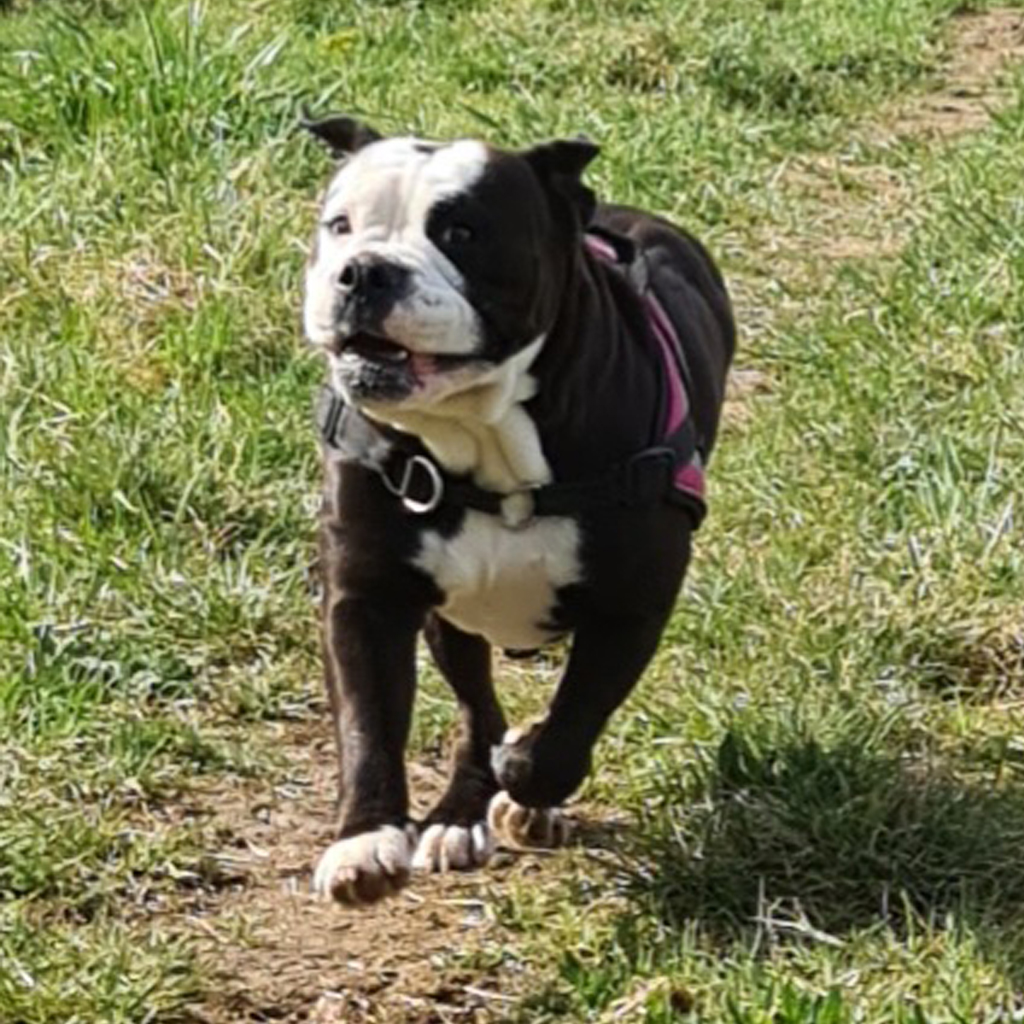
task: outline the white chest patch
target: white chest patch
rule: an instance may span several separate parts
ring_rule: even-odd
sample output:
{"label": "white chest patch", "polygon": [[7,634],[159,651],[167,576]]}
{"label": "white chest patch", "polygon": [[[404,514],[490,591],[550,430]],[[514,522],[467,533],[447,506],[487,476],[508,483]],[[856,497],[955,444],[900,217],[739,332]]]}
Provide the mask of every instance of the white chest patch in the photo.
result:
{"label": "white chest patch", "polygon": [[461,531],[447,540],[434,532],[425,532],[415,564],[431,575],[446,597],[439,610],[443,617],[466,632],[481,635],[497,647],[527,649],[538,647],[554,638],[558,633],[549,627],[558,588],[580,581],[578,526],[572,519],[559,517],[538,519],[522,529],[511,530],[498,517],[475,511],[467,511]]}
{"label": "white chest patch", "polygon": [[534,422],[521,405],[535,393],[535,383],[528,370],[544,342],[543,335],[511,357],[486,372],[473,372],[467,383],[456,374],[448,375],[397,407],[366,407],[372,416],[404,432],[417,435],[431,453],[449,473],[472,473],[478,485],[505,493],[550,482],[551,475]]}

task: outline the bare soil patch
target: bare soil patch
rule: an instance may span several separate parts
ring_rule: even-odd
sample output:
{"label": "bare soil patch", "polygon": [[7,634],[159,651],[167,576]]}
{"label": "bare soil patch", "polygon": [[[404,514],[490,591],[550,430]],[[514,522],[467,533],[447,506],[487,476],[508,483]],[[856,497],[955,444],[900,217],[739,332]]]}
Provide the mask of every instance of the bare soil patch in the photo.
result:
{"label": "bare soil patch", "polygon": [[856,131],[851,144],[840,153],[808,155],[792,160],[777,177],[779,187],[796,202],[781,204],[796,211],[799,221],[773,240],[789,255],[807,260],[846,260],[896,255],[905,242],[921,199],[912,171],[863,162],[863,148],[888,147],[909,141],[943,144],[959,136],[983,128],[1010,95],[1003,71],[1010,63],[1024,59],[1024,11],[1010,9],[995,10],[957,15],[951,22],[939,84],[931,91],[911,96],[891,106]]}
{"label": "bare soil patch", "polygon": [[732,428],[743,430],[753,419],[753,408],[752,404],[759,394],[769,393],[772,389],[771,377],[763,371],[752,367],[737,367],[730,373],[727,383],[725,401],[722,412],[723,422]]}
{"label": "bare soil patch", "polygon": [[[443,876],[416,876],[408,889],[392,901],[364,910],[345,909],[311,896],[310,879],[316,858],[333,839],[332,797],[335,789],[335,755],[325,721],[275,727],[273,736],[259,738],[282,752],[291,769],[271,786],[264,780],[224,780],[192,794],[192,805],[180,809],[185,816],[198,819],[209,851],[201,877],[173,911],[214,981],[194,1019],[211,1024],[269,1021],[362,1024],[439,1024],[498,1020],[516,1001],[526,982],[525,968],[504,946],[494,910],[495,891],[512,878],[556,870],[552,856],[498,854],[485,872]],[[446,775],[442,763],[410,764],[410,780],[420,813],[439,791]]]}
{"label": "bare soil patch", "polygon": [[995,110],[1005,103],[1009,93],[1003,74],[1007,64],[1024,59],[1024,11],[1012,9],[996,9],[983,12],[960,14],[954,18],[947,53],[947,62],[941,87],[917,98],[915,102],[897,108],[890,121],[891,129],[896,136],[951,136],[983,128]]}
{"label": "bare soil patch", "polygon": [[[1010,96],[1005,69],[1024,58],[1024,10],[1003,8],[980,12],[966,12],[953,17],[948,30],[944,64],[935,89],[902,99],[856,129],[842,152],[797,155],[781,166],[766,187],[776,193],[777,221],[733,248],[756,252],[765,272],[734,274],[732,284],[738,319],[748,337],[768,329],[781,315],[805,305],[816,290],[820,291],[839,263],[897,256],[926,204],[912,169],[865,161],[865,152],[912,142],[947,145],[961,135],[982,129]],[[761,371],[740,368],[732,374],[724,415],[726,424],[741,430],[751,419],[751,402],[773,390],[772,377]],[[771,307],[764,304],[767,282],[777,283]]]}

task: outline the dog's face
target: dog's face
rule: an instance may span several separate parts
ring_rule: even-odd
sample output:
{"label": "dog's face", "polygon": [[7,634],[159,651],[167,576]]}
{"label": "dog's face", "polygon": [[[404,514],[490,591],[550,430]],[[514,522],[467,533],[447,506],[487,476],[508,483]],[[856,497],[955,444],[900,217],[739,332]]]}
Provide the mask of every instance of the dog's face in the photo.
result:
{"label": "dog's face", "polygon": [[383,139],[350,118],[334,118],[307,126],[343,159],[324,196],[306,276],[304,318],[307,337],[327,353],[335,386],[353,403],[370,408],[424,408],[492,378],[496,369],[546,334],[557,312],[567,262],[589,196],[577,176],[597,151],[590,143],[554,143],[523,153],[502,152],[468,139],[443,145],[410,138]]}

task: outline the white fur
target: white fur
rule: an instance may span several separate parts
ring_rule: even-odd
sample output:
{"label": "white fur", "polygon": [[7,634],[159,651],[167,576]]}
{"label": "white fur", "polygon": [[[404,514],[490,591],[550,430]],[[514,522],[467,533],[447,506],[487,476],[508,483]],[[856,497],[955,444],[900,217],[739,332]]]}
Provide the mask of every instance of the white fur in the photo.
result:
{"label": "white fur", "polygon": [[443,873],[452,870],[463,870],[483,866],[493,853],[493,845],[488,827],[482,820],[471,827],[437,824],[430,825],[421,837],[412,861],[413,870]]}
{"label": "white fur", "polygon": [[[556,602],[556,590],[580,580],[578,526],[571,518],[545,517],[513,529],[499,516],[469,510],[458,534],[448,539],[433,531],[424,531],[414,564],[431,575],[445,596],[440,613],[457,626],[506,648],[532,648],[548,643],[555,634],[546,627]],[[442,466],[452,472],[469,472],[478,485],[507,495],[549,482],[552,478],[535,425],[520,403],[532,396],[536,385],[527,370],[543,344],[543,337],[466,387],[457,379],[439,381],[437,392],[410,406],[369,408],[371,414],[399,429],[417,435]]]}
{"label": "white fur", "polygon": [[570,822],[558,808],[528,808],[516,803],[506,791],[501,791],[492,798],[488,810],[488,824],[497,841],[514,848],[552,848],[566,844],[570,834]]}
{"label": "white fur", "polygon": [[534,395],[536,385],[528,370],[544,342],[543,336],[504,362],[481,373],[467,370],[439,376],[400,405],[366,403],[365,409],[373,418],[419,437],[442,466],[453,473],[472,473],[478,485],[505,493],[549,482],[552,477],[533,422],[521,404]]}
{"label": "white fur", "polygon": [[363,876],[379,876],[386,879],[387,889],[397,890],[408,879],[416,836],[414,829],[403,830],[394,826],[384,826],[376,830],[359,834],[333,843],[324,853],[318,862],[313,881],[313,889],[318,895],[332,897],[342,903],[356,904],[360,902],[360,882]]}
{"label": "white fur", "polygon": [[558,634],[545,627],[555,604],[556,589],[580,581],[581,570],[578,556],[579,534],[574,519],[544,516],[519,529],[509,529],[498,516],[468,510],[460,532],[448,539],[433,531],[425,531],[414,563],[432,576],[446,597],[439,611],[443,617],[467,632],[482,635],[495,645],[506,648],[534,648],[549,642]]}
{"label": "white fur", "polygon": [[[421,140],[401,138],[386,140],[366,147],[343,164],[328,188],[321,213],[316,260],[307,268],[304,322],[307,337],[315,344],[330,345],[336,330],[334,318],[338,280],[344,266],[355,256],[380,256],[409,268],[414,277],[409,296],[397,305],[382,326],[389,337],[415,352],[435,354],[470,354],[480,346],[479,318],[463,294],[463,276],[425,234],[428,212],[440,199],[466,191],[482,174],[488,158],[484,144],[468,139],[423,152]],[[351,233],[336,236],[327,228],[331,221],[343,213],[350,218]]]}

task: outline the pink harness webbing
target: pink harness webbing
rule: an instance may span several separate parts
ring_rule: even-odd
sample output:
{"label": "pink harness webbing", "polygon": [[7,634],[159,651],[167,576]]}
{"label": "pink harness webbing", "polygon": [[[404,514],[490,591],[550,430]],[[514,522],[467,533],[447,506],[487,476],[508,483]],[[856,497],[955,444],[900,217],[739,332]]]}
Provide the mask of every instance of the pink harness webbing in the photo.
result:
{"label": "pink harness webbing", "polygon": [[[682,351],[678,334],[658,298],[650,288],[645,288],[639,295],[645,310],[652,335],[656,342],[664,371],[662,380],[665,391],[665,414],[660,437],[655,442],[661,442],[673,437],[680,429],[691,414],[689,400],[681,367]],[[699,451],[695,449],[689,460],[676,466],[673,477],[673,486],[675,490],[704,504],[706,489],[705,471]],[[583,237],[589,251],[603,261],[618,266],[623,266],[614,247],[606,239],[594,234],[588,234]]]}

